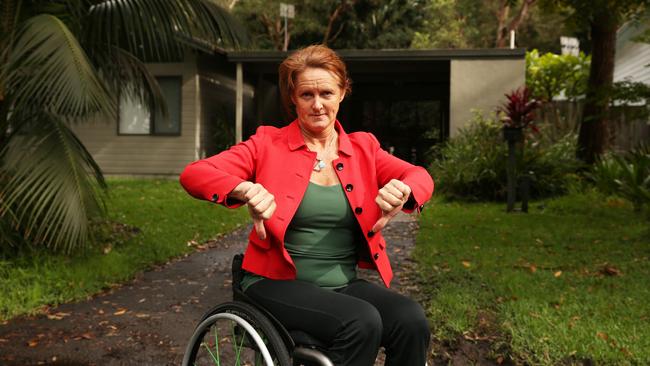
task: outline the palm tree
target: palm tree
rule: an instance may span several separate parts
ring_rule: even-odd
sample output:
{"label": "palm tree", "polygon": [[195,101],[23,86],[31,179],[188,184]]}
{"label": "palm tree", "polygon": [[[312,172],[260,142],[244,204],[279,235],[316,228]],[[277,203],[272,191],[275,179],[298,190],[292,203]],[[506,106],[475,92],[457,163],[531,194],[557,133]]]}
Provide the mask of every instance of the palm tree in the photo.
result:
{"label": "palm tree", "polygon": [[91,221],[105,213],[104,194],[105,183],[101,171],[89,153],[69,127],[96,117],[115,119],[118,90],[146,103],[152,103],[165,114],[166,108],[157,83],[144,66],[144,62],[176,60],[182,57],[186,40],[198,40],[222,47],[238,47],[247,41],[242,29],[227,12],[208,0],[2,0],[0,7],[0,243],[18,246],[26,244],[43,246],[67,252],[86,245],[92,238]]}

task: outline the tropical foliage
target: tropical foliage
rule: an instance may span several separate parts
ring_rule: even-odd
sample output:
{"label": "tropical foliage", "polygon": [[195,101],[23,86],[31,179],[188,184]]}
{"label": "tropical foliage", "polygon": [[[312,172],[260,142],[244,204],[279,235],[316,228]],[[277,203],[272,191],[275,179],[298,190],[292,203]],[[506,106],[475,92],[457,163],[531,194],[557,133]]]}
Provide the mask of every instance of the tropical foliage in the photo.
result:
{"label": "tropical foliage", "polygon": [[[502,124],[495,115],[486,117],[477,111],[472,121],[456,135],[435,151],[436,158],[429,167],[431,175],[435,177],[439,190],[449,197],[464,200],[503,200],[506,194],[507,171],[506,173],[507,146],[503,140]],[[575,134],[567,134],[557,140],[549,137],[548,126],[542,125],[536,134],[531,128],[525,135],[523,154],[517,155],[517,170],[520,175],[526,172],[531,178],[531,197],[543,197],[560,194],[567,190],[568,184],[574,177],[579,164],[575,157],[576,138]]]}
{"label": "tropical foliage", "polygon": [[240,45],[245,39],[241,30],[225,11],[207,0],[185,0],[171,1],[137,0],[110,1],[96,0],[61,0],[49,1],[3,0],[0,9],[0,163],[0,238],[2,249],[27,243],[69,252],[88,243],[91,238],[90,222],[103,212],[102,188],[106,187],[99,167],[69,127],[93,118],[115,118],[119,92],[156,106],[166,113],[159,88],[142,62],[182,59],[186,43],[199,43],[225,47]]}
{"label": "tropical foliage", "polygon": [[538,129],[532,124],[535,119],[535,111],[541,104],[539,101],[532,97],[531,92],[527,87],[521,87],[505,95],[507,99],[498,109],[501,114],[500,118],[506,128],[525,128],[531,126],[535,132]]}
{"label": "tropical foliage", "polygon": [[650,145],[642,145],[629,152],[616,154],[617,153],[608,154],[598,161],[593,167],[590,176],[593,180],[600,191],[606,194],[618,196],[626,199],[631,202],[637,211],[650,207]]}

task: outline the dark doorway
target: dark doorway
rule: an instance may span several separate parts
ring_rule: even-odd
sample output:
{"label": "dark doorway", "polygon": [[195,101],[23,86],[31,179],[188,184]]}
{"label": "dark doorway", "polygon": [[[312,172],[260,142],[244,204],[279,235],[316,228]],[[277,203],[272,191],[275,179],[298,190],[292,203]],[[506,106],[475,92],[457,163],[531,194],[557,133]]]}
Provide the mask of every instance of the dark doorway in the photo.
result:
{"label": "dark doorway", "polygon": [[[443,141],[448,137],[449,123],[449,104],[450,64],[449,60],[414,60],[402,59],[386,60],[379,57],[356,59],[352,57],[345,58],[353,84],[351,94],[346,97],[340,108],[338,117],[347,132],[364,131],[373,133],[380,142],[383,148],[404,160],[420,165],[429,165],[431,147]],[[245,127],[245,138],[255,131],[256,126],[261,124],[282,126],[289,122],[282,112],[277,85],[277,66],[279,60],[245,63],[245,79],[255,87],[255,122]],[[245,120],[250,121],[252,116],[247,116]]]}
{"label": "dark doorway", "polygon": [[449,81],[449,62],[408,62],[392,63],[389,68],[385,62],[376,64],[350,62],[350,73],[353,83],[353,92],[342,104],[339,116],[347,131],[363,131],[372,132],[379,140],[383,148],[404,160],[420,165],[427,165],[430,161],[430,148],[444,140],[448,129]]}

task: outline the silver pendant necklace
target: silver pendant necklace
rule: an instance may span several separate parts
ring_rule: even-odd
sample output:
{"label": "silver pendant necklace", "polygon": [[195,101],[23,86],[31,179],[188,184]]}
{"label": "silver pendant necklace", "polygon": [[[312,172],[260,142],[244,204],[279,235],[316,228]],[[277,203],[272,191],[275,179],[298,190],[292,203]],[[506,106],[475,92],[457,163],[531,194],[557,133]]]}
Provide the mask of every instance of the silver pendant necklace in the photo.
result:
{"label": "silver pendant necklace", "polygon": [[326,165],[324,161],[318,158],[316,158],[317,161],[313,169],[314,171],[319,172],[322,170],[320,169],[324,169]]}
{"label": "silver pendant necklace", "polygon": [[323,156],[322,158],[316,157],[316,162],[313,168],[314,171],[319,172],[326,167],[325,159],[328,157],[329,153],[329,149],[334,141],[335,141],[337,137],[337,133],[335,131],[333,135],[333,136],[328,142],[325,147],[323,151]]}

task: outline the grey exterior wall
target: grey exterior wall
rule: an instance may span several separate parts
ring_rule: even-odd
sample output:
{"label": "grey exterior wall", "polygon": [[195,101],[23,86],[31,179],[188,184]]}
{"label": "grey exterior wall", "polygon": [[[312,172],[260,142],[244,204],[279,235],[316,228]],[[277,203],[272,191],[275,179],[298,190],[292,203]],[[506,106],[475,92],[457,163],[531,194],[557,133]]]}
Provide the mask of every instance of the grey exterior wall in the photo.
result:
{"label": "grey exterior wall", "polygon": [[196,69],[196,63],[194,54],[188,54],[184,63],[148,64],[147,67],[154,76],[182,76],[181,136],[118,135],[118,121],[97,120],[75,126],[73,130],[93,156],[105,174],[110,175],[178,175],[188,163],[200,157],[202,148],[198,142],[201,135],[201,110],[199,94],[199,79]]}
{"label": "grey exterior wall", "polygon": [[484,59],[463,59],[459,60],[451,60],[450,81],[450,105],[449,134],[451,138],[457,134],[459,129],[472,119],[474,109],[479,110],[484,114],[492,113],[505,99],[504,94],[525,85],[525,59],[500,59],[496,60]]}

